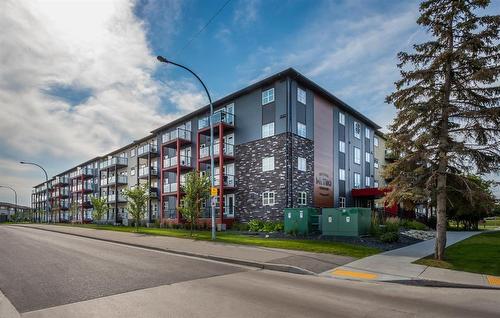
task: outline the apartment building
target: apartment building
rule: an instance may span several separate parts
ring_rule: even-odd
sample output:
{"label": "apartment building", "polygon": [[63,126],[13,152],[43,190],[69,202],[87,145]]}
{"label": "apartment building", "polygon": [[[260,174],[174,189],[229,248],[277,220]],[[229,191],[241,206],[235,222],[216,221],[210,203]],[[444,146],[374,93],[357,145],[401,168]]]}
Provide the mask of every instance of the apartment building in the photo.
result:
{"label": "apartment building", "polygon": [[[213,102],[214,147],[210,150],[210,126],[209,105],[154,130],[146,137],[101,157],[96,158],[56,176],[49,185],[49,195],[55,208],[61,208],[66,202],[59,192],[53,190],[59,179],[68,176],[70,186],[68,205],[76,200],[81,212],[80,218],[91,218],[91,207],[86,200],[89,194],[107,197],[111,208],[106,220],[116,223],[127,222],[126,202],[120,192],[123,188],[145,183],[150,185],[151,192],[147,220],[176,223],[183,221],[177,209],[182,199],[186,173],[195,170],[206,175],[210,175],[210,152],[215,156],[215,185],[218,189],[216,203],[217,223],[229,225],[236,220],[243,222],[256,218],[267,220],[281,219],[285,207],[311,206],[322,207],[373,206],[375,198],[359,195],[360,190],[376,190],[384,186],[380,171],[385,159],[385,141],[377,124],[295,70],[290,68]],[[45,183],[34,187],[33,205],[42,207]],[[201,220],[209,222],[210,207],[206,202]]]}

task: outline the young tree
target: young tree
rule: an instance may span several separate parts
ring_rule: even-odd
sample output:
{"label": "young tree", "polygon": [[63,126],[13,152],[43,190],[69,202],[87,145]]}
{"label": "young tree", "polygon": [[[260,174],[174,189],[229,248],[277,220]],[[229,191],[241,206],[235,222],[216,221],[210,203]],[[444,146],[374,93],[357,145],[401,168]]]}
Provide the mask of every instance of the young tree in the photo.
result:
{"label": "young tree", "polygon": [[185,194],[183,198],[183,202],[179,209],[180,212],[190,225],[190,234],[192,237],[194,226],[197,222],[199,218],[201,210],[202,203],[208,199],[210,195],[210,179],[206,176],[201,176],[198,171],[191,171],[186,176],[186,183],[182,188]]}
{"label": "young tree", "polygon": [[93,220],[97,222],[101,221],[102,217],[108,212],[109,208],[107,203],[107,199],[104,197],[100,198],[100,197],[91,196],[90,198],[93,208],[92,214],[93,218]]}
{"label": "young tree", "polygon": [[149,196],[149,188],[146,183],[145,185],[141,185],[130,189],[123,189],[123,195],[127,198],[128,202],[128,211],[131,215],[134,220],[135,224],[135,231],[138,232],[138,228],[141,221],[144,217],[146,210],[147,205]]}
{"label": "young tree", "polygon": [[[478,16],[476,12],[489,4],[489,0],[425,0],[420,5],[421,16],[416,21],[430,32],[432,39],[425,43],[414,45],[414,53],[398,53],[402,77],[396,84],[397,91],[387,97],[387,102],[395,104],[398,114],[390,128],[389,145],[402,155],[388,170],[393,179],[390,186],[395,193],[409,189],[408,183],[418,184],[428,190],[436,188],[437,230],[435,253],[436,259],[443,259],[446,242],[447,178],[452,175],[468,182],[463,174],[480,173],[498,170],[500,166],[500,109],[499,105],[500,87],[498,83],[500,68],[499,38],[500,16]],[[419,175],[419,170],[425,170],[425,176]]]}

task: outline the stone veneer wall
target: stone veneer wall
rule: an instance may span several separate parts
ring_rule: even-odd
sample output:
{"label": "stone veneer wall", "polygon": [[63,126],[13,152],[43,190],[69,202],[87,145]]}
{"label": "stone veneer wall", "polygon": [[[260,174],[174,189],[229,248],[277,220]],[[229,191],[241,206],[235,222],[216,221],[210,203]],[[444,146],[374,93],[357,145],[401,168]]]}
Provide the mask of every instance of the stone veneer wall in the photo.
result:
{"label": "stone veneer wall", "polygon": [[[274,136],[235,146],[235,170],[237,183],[236,198],[236,219],[241,222],[247,222],[252,219],[271,220],[282,220],[284,207],[297,206],[298,191],[308,191],[308,200],[312,205],[313,175],[313,141],[291,134],[284,134]],[[276,204],[272,206],[262,206],[262,195],[263,191],[275,191]],[[262,158],[274,156],[275,166],[273,171],[262,172]],[[298,171],[298,156],[307,158],[307,172]],[[292,166],[292,188],[286,183],[287,164]],[[291,151],[293,160],[287,160],[286,146],[287,142],[292,145]],[[287,191],[292,193],[287,202]]]}

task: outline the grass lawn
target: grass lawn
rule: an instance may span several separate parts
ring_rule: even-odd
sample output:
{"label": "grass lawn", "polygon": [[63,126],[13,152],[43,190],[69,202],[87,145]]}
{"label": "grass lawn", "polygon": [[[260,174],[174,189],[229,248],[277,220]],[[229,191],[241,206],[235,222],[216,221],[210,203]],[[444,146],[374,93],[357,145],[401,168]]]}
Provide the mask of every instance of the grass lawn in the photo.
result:
{"label": "grass lawn", "polygon": [[[310,252],[324,253],[348,256],[360,258],[379,253],[380,249],[339,242],[334,242],[314,240],[305,240],[266,238],[255,237],[232,232],[217,232],[217,241],[221,242],[237,244],[252,245],[265,247],[298,250]],[[143,234],[156,235],[201,240],[211,240],[211,231],[195,231],[191,238],[189,230],[171,229],[149,228],[141,227],[139,231]],[[62,226],[76,226],[101,230],[108,230],[126,232],[133,232],[135,228],[124,226],[100,225],[91,224],[75,225],[59,224]]]}
{"label": "grass lawn", "polygon": [[500,232],[485,232],[462,241],[446,248],[444,261],[433,260],[433,256],[426,257],[415,262],[415,263],[430,266],[449,269],[500,276]]}

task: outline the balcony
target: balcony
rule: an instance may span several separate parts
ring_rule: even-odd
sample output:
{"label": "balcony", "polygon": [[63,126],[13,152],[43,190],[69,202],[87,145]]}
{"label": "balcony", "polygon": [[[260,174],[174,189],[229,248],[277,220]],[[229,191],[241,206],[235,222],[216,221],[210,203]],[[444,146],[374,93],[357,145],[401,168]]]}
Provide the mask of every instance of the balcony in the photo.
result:
{"label": "balcony", "polygon": [[124,185],[128,184],[128,177],[123,175],[119,175],[118,177],[116,176],[109,176],[111,177],[101,179],[101,186],[108,186],[117,184],[118,185]]}
{"label": "balcony", "polygon": [[71,187],[71,192],[90,192],[94,191],[95,188],[93,183],[89,182],[83,182],[85,183],[80,183]]}
{"label": "balcony", "polygon": [[158,188],[154,187],[151,187],[150,190],[150,196],[148,197],[153,198],[158,198]]}
{"label": "balcony", "polygon": [[166,146],[175,146],[177,141],[178,140],[181,145],[187,144],[191,142],[192,138],[192,134],[191,131],[182,128],[178,128],[174,130],[166,133],[162,135],[162,144]]}
{"label": "balcony", "polygon": [[60,189],[60,193],[59,193],[61,197],[68,197],[70,192],[69,191],[69,187],[65,187]]}
{"label": "balcony", "polygon": [[124,167],[128,165],[128,159],[123,157],[114,157],[101,162],[100,166],[100,170],[102,170],[117,166],[118,167]]}
{"label": "balcony", "polygon": [[148,157],[149,155],[152,157],[156,157],[158,154],[158,150],[156,145],[152,144],[147,144],[142,146],[137,149],[137,156],[140,158]]}
{"label": "balcony", "polygon": [[163,217],[166,219],[176,219],[177,215],[177,210],[175,209],[167,209],[162,213],[164,213]]}
{"label": "balcony", "polygon": [[65,176],[58,176],[57,178],[56,176],[55,183],[57,185],[65,185],[69,184],[69,177]]}
{"label": "balcony", "polygon": [[93,177],[94,173],[93,169],[89,168],[82,168],[78,170],[71,173],[70,175],[70,179],[79,178],[79,177],[86,178]]}
{"label": "balcony", "polygon": [[158,172],[156,168],[154,167],[149,167],[145,166],[147,167],[141,167],[139,168],[138,177],[141,178],[146,178],[150,176],[152,177],[158,175]]}
{"label": "balcony", "polygon": [[[223,154],[225,158],[230,159],[234,158],[234,145],[226,143],[224,143],[223,148]],[[210,146],[206,146],[204,147],[200,147],[200,151],[199,153],[200,157],[200,161],[205,161],[210,160]],[[220,143],[215,141],[214,146],[214,157],[217,162],[218,160],[219,155],[220,151],[219,148]]]}
{"label": "balcony", "polygon": [[[178,183],[174,182],[176,183],[164,183],[163,186],[163,194],[167,194],[174,195],[177,193],[178,187]],[[181,187],[185,185],[185,182],[181,180]],[[183,188],[179,189],[180,190]]]}
{"label": "balcony", "polygon": [[60,208],[63,209],[69,209],[70,203],[69,205],[69,200],[61,200],[60,203]]}
{"label": "balcony", "polygon": [[[234,175],[223,174],[223,183],[224,187],[229,188],[234,188],[235,186],[235,179]],[[215,175],[214,186],[219,186],[220,184],[220,175],[218,174]]]}
{"label": "balcony", "polygon": [[185,156],[176,156],[174,157],[164,157],[163,164],[163,169],[166,170],[172,171],[176,169],[178,164],[179,164],[181,170],[187,170],[193,168],[193,161],[191,157]]}
{"label": "balcony", "polygon": [[[223,129],[230,129],[234,128],[234,114],[228,113],[224,111],[218,111],[213,114],[212,118],[214,127],[218,125],[218,124],[222,124],[223,125]],[[209,130],[210,125],[209,116],[203,118],[198,121],[198,129],[200,133],[204,133],[205,134],[209,133],[210,128]],[[217,134],[217,131],[213,132]]]}
{"label": "balcony", "polygon": [[127,202],[127,200],[124,195],[120,194],[116,195],[117,194],[110,194],[112,195],[108,195],[107,199],[108,203],[123,202]]}

